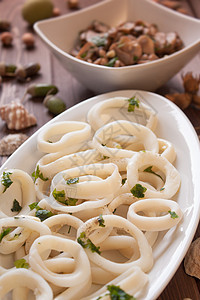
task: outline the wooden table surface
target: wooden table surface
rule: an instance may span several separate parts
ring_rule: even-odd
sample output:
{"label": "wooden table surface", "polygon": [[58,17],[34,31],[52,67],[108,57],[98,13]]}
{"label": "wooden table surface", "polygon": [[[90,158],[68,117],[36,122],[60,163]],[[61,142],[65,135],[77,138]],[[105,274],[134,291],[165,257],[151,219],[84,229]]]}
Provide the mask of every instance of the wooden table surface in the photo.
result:
{"label": "wooden table surface", "polygon": [[[21,13],[21,7],[24,0],[0,0],[0,18],[10,20],[12,28],[11,30],[14,35],[13,47],[7,48],[0,46],[0,61],[4,61],[8,63],[20,64],[25,65],[31,62],[38,62],[41,66],[40,74],[31,81],[31,83],[39,83],[43,82],[55,84],[59,89],[59,95],[65,102],[68,108],[83,100],[89,98],[95,94],[88,90],[69,74],[51,54],[47,48],[39,38],[35,35],[36,41],[36,45],[34,49],[28,50],[24,47],[21,41],[22,34],[26,32],[33,32],[32,30],[22,18]],[[166,288],[157,300],[180,300],[186,298],[190,298],[194,300],[200,299],[200,285],[199,280],[185,274],[183,262]],[[196,75],[200,74],[200,52],[193,60],[182,69],[179,73],[156,92],[160,94],[164,94],[170,92],[183,92],[181,75],[189,71]],[[18,98],[22,98],[26,89],[30,82],[22,83],[18,83],[15,79],[9,80],[4,80],[0,88],[0,105],[7,103]],[[37,125],[22,131],[30,137],[35,131],[52,118],[42,103],[38,101],[27,100],[24,104],[27,109],[35,115],[38,121]],[[200,0],[179,0],[183,7],[187,9],[190,15],[200,19]],[[200,135],[200,110],[189,107],[184,112],[188,117],[196,130],[197,134]],[[70,13],[74,10],[68,8],[66,0],[53,0],[55,6],[59,8],[62,14]],[[0,119],[0,138],[10,133],[15,132],[8,130],[4,122]],[[100,0],[79,0],[80,4],[79,9],[100,2]],[[8,157],[0,157],[0,164],[1,166]],[[200,237],[200,227],[198,227],[195,238]]]}

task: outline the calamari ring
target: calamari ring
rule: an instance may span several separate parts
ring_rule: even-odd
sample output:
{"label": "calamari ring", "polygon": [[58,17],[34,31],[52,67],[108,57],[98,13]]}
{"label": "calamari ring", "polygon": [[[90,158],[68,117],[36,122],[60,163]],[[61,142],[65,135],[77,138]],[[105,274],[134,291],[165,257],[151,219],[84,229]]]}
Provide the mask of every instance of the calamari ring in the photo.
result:
{"label": "calamari ring", "polygon": [[105,110],[111,108],[119,108],[118,111],[120,111],[121,115],[120,119],[124,119],[124,113],[122,110],[123,108],[126,109],[127,114],[125,118],[132,122],[134,122],[138,123],[139,117],[147,124],[144,124],[144,125],[154,131],[156,127],[157,123],[157,117],[155,111],[153,111],[151,107],[142,102],[139,102],[139,107],[135,106],[134,112],[128,112],[128,108],[129,104],[128,100],[131,98],[123,97],[115,97],[108,99],[98,103],[93,106],[89,111],[87,115],[87,120],[88,122],[92,127],[95,131],[106,124],[116,120],[116,118],[113,118],[114,113],[112,116],[109,113],[109,119],[105,121],[102,116],[105,114]]}
{"label": "calamari ring", "polygon": [[[123,263],[119,263],[113,262],[107,259],[95,252],[93,252],[89,249],[85,249],[88,256],[91,261],[102,268],[114,274],[120,274],[126,271],[130,268],[134,266],[138,266],[145,272],[149,271],[153,264],[152,248],[149,246],[148,242],[145,237],[141,230],[139,229],[129,221],[122,217],[113,215],[103,215],[103,218],[105,227],[110,226],[114,227],[121,228],[129,233],[137,241],[139,249],[140,257],[133,262],[131,258],[128,262]],[[99,224],[96,218],[92,218],[84,223],[77,231],[77,239],[83,231],[88,238],[90,232],[98,228]]]}
{"label": "calamari ring", "polygon": [[[175,167],[164,157],[159,154],[146,151],[148,152],[140,152],[134,155],[129,161],[127,169],[127,184],[131,190],[136,184],[140,184],[147,189],[144,194],[144,198],[162,198],[169,199],[175,195],[178,190],[180,186],[180,177],[179,173]],[[139,181],[139,170],[142,168],[146,168],[150,166],[155,166],[164,173],[166,178],[163,186],[161,190],[155,190],[154,188],[150,189],[148,184],[144,182]]]}
{"label": "calamari ring", "polygon": [[84,151],[80,151],[75,153],[61,155],[60,153],[48,154],[44,156],[38,161],[37,165],[38,165],[40,170],[43,174],[44,176],[49,178],[53,177],[56,173],[75,167],[80,166],[87,164],[95,163],[101,160],[101,157],[99,153],[96,149],[89,149]]}
{"label": "calamari ring", "polygon": [[36,300],[53,300],[53,294],[51,289],[47,282],[38,274],[34,272],[31,270],[21,268],[19,269],[13,269],[7,272],[0,276],[0,297],[2,300],[4,296],[12,290],[16,288],[21,287],[27,288],[27,287],[33,291],[36,297]]}
{"label": "calamari ring", "polygon": [[148,128],[142,125],[135,123],[123,120],[119,120],[105,125],[99,129],[98,129],[93,138],[91,146],[96,149],[101,153],[106,156],[114,158],[123,158],[121,157],[129,158],[133,156],[133,155],[138,152],[129,150],[116,148],[107,147],[106,144],[116,136],[124,134],[136,137],[141,141],[144,146],[144,149],[150,151],[157,153],[159,149],[156,135]]}
{"label": "calamari ring", "polygon": [[[64,171],[60,172],[54,176],[51,185],[51,191],[50,196],[46,199],[48,203],[53,209],[65,212],[77,212],[84,209],[101,207],[109,203],[113,198],[120,188],[121,184],[121,176],[116,165],[111,163],[105,164],[99,164],[97,163],[78,167],[74,168]],[[75,198],[77,199],[88,200],[82,203],[72,206],[63,204],[59,202],[54,198],[53,193],[55,189],[58,191],[64,191],[66,197]],[[66,180],[73,178],[77,178],[80,180],[77,183],[68,185]]]}
{"label": "calamari ring", "polygon": [[[160,231],[167,230],[175,226],[179,223],[182,218],[183,214],[177,202],[171,200],[161,199],[155,198],[157,199],[147,199],[141,200],[130,205],[127,215],[127,219],[130,221],[141,230],[156,231]],[[160,214],[153,217],[145,216],[138,214],[138,212],[147,212],[152,211]],[[173,213],[175,217],[172,216],[169,212]],[[159,215],[165,212],[165,215]]]}
{"label": "calamari ring", "polygon": [[161,157],[162,156],[168,159],[169,161],[169,162],[173,163],[175,161],[176,157],[176,152],[173,144],[170,142],[164,139],[158,138],[159,148],[159,153],[161,153]]}
{"label": "calamari ring", "polygon": [[120,286],[120,288],[124,290],[127,294],[134,295],[138,292],[148,283],[149,279],[148,275],[143,272],[139,267],[135,266],[133,267],[132,267],[105,285],[102,288],[86,297],[82,298],[82,300],[95,300],[99,297],[103,299],[103,298],[107,293],[107,286],[110,285]]}
{"label": "calamari ring", "polygon": [[[90,125],[84,122],[74,121],[63,121],[61,122],[57,122],[47,126],[39,133],[37,141],[38,149],[43,152],[49,153],[53,153],[61,151],[65,148],[70,148],[71,152],[75,152],[80,148],[80,144],[87,141],[90,137],[91,133],[91,129]],[[54,142],[50,140],[54,136],[61,136],[61,138],[57,141]]]}
{"label": "calamari ring", "polygon": [[14,230],[5,236],[2,240],[0,244],[0,253],[5,254],[9,254],[14,252],[22,246],[32,231],[36,231],[37,232],[41,235],[50,235],[51,231],[48,226],[47,226],[41,222],[39,218],[34,217],[25,215],[27,216],[25,216],[9,217],[1,219],[0,220],[0,232],[2,229],[2,227],[11,227],[24,228],[27,230],[24,230],[24,235],[22,231],[17,239],[15,237],[16,231]]}
{"label": "calamari ring", "polygon": [[[39,237],[39,238],[35,240],[30,249],[29,256],[29,262],[33,270],[38,273],[44,278],[48,281],[58,286],[65,287],[72,287],[77,285],[77,282],[81,284],[89,280],[91,275],[90,264],[87,256],[82,247],[78,243],[71,240],[50,235]],[[59,251],[69,252],[73,256],[75,260],[75,268],[73,272],[68,274],[58,274],[50,271],[46,266],[40,255],[46,250],[53,249]]]}
{"label": "calamari ring", "polygon": [[[33,181],[29,174],[24,171],[17,169],[8,169],[4,172],[9,175],[10,180],[14,183],[15,182],[19,182],[21,190],[22,198],[22,203],[19,203],[22,207],[21,211],[16,215],[25,215],[28,213],[29,209],[28,205],[36,201],[36,194]],[[0,196],[4,194],[4,190],[6,196],[6,193],[12,185],[12,183],[5,191],[5,185],[2,184],[3,174],[0,181]],[[0,218],[4,218],[9,216],[1,211],[0,212]],[[13,195],[13,201],[15,196],[17,195]]]}

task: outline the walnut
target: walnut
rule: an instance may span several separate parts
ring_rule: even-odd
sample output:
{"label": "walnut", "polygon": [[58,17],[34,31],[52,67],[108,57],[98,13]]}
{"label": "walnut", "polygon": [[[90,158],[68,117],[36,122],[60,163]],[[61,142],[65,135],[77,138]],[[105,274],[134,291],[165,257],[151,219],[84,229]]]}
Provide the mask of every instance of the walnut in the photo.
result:
{"label": "walnut", "polygon": [[25,141],[28,137],[27,135],[20,133],[16,134],[10,134],[4,137],[0,140],[0,155],[2,156],[6,156],[10,155]]}
{"label": "walnut", "polygon": [[185,271],[188,275],[196,277],[199,279],[200,279],[200,254],[199,256],[200,250],[200,238],[198,238],[194,241],[193,241],[189,248],[189,249],[185,257],[184,262]]}
{"label": "walnut", "polygon": [[0,116],[2,119],[2,120],[6,121],[8,129],[20,130],[34,125],[37,123],[35,116],[29,113],[21,103],[16,101],[17,102],[12,101],[11,103],[7,104],[4,105],[0,107]]}

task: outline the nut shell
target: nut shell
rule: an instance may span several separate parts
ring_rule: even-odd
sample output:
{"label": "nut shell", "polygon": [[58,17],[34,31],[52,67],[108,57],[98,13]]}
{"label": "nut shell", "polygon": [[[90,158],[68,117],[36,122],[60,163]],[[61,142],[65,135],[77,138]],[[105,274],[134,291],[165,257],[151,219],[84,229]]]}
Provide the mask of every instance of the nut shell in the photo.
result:
{"label": "nut shell", "polygon": [[200,279],[200,238],[198,238],[194,241],[193,241],[189,248],[189,249],[185,257],[184,262],[185,271],[188,275],[196,277],[199,279]]}

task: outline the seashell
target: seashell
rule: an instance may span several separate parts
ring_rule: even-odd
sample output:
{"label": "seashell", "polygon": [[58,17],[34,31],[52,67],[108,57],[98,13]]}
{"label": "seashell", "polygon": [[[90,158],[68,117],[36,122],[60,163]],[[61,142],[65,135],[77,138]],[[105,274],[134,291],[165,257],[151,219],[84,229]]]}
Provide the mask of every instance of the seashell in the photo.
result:
{"label": "seashell", "polygon": [[189,248],[189,249],[185,257],[184,262],[185,271],[188,275],[196,277],[199,279],[200,279],[200,254],[199,256],[200,250],[200,238],[198,238],[194,241],[193,241]]}
{"label": "seashell", "polygon": [[4,137],[0,140],[0,155],[2,156],[6,156],[11,155],[25,140],[29,137],[26,135],[21,133],[18,133],[14,134],[9,134]]}
{"label": "seashell", "polygon": [[11,103],[4,105],[0,107],[0,116],[7,124],[8,129],[20,130],[31,126],[36,125],[37,121],[34,115],[29,113],[21,103],[14,101],[11,102]]}

